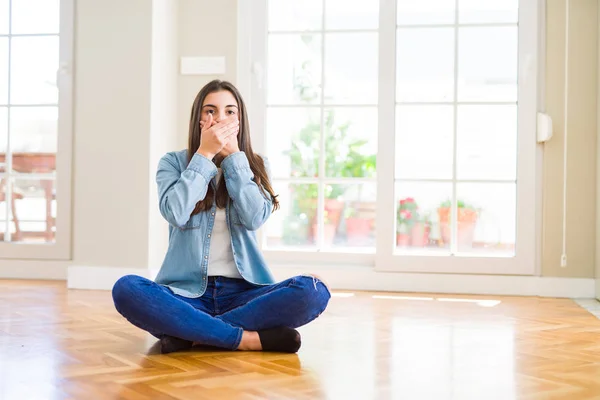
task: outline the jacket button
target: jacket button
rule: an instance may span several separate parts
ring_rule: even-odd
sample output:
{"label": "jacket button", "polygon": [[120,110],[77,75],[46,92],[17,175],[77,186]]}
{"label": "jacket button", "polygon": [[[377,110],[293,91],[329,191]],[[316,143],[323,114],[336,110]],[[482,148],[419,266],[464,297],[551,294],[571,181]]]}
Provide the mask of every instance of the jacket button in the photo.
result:
{"label": "jacket button", "polygon": [[210,238],[211,236],[211,234],[206,235]]}
{"label": "jacket button", "polygon": [[206,259],[208,259],[208,256],[203,257]]}

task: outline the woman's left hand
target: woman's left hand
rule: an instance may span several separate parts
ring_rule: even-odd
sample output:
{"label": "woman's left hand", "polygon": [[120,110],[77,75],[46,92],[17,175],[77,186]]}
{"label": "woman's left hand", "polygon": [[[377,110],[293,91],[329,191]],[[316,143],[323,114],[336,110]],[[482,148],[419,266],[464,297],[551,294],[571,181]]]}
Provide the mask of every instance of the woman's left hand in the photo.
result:
{"label": "woman's left hand", "polygon": [[238,143],[238,134],[235,134],[230,136],[229,140],[225,146],[223,148],[219,154],[224,158],[232,154],[240,151]]}

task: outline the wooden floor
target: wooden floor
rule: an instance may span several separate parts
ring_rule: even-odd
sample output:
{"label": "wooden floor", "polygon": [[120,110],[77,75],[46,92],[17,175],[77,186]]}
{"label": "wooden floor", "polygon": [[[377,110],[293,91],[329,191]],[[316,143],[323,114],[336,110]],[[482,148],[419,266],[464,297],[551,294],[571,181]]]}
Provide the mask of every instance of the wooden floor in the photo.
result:
{"label": "wooden floor", "polygon": [[59,399],[413,399],[501,400],[522,399],[600,399],[600,320],[567,299],[367,293],[336,293],[327,311],[316,321],[301,329],[303,346],[297,355],[258,353],[200,351],[161,355],[157,352],[156,341],[121,318],[113,309],[109,291],[84,291],[66,290],[64,283],[0,281],[0,399],[20,400]]}

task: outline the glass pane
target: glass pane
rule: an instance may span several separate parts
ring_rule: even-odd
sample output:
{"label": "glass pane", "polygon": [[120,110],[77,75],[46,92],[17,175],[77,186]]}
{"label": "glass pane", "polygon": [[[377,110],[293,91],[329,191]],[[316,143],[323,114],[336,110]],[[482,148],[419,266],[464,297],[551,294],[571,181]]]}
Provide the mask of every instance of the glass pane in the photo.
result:
{"label": "glass pane", "polygon": [[[6,197],[6,176],[0,173],[0,241],[4,241],[5,237],[7,216]],[[0,171],[2,171],[1,167],[2,165],[2,161],[0,161]]]}
{"label": "glass pane", "polygon": [[8,124],[7,126],[8,111],[6,107],[0,107],[0,174],[4,171],[5,156],[8,144]]}
{"label": "glass pane", "polygon": [[476,184],[458,183],[457,188],[457,197],[459,201],[457,245],[460,252],[486,253],[508,255],[514,255],[515,251],[516,227],[516,184],[508,183],[488,183]]}
{"label": "glass pane", "polygon": [[0,104],[8,104],[8,43],[8,38],[0,38]]}
{"label": "glass pane", "polygon": [[345,29],[349,30],[364,29],[377,29],[379,24],[379,11],[378,2],[367,2],[360,0],[326,0],[326,18],[325,25],[327,30],[336,29]]}
{"label": "glass pane", "polygon": [[375,230],[376,184],[355,184],[353,185],[326,185],[325,197],[324,234],[324,246],[357,247],[375,247]]}
{"label": "glass pane", "polygon": [[396,178],[419,179],[451,179],[453,162],[453,106],[436,106],[432,105],[414,106],[401,105],[397,107],[396,128]]}
{"label": "glass pane", "polygon": [[16,242],[26,242],[30,243],[43,242],[53,242],[55,238],[56,203],[55,198],[54,181],[50,180],[28,179],[13,180],[14,215],[13,222],[14,229],[11,241]]}
{"label": "glass pane", "polygon": [[517,105],[508,105],[486,106],[458,106],[457,169],[457,179],[490,180],[516,180],[517,152]]}
{"label": "glass pane", "polygon": [[12,0],[12,34],[59,33],[60,14],[59,10],[60,4],[60,0]]}
{"label": "glass pane", "polygon": [[453,24],[455,21],[455,0],[398,0],[397,5],[397,24],[402,25],[442,24]]}
{"label": "glass pane", "polygon": [[[325,40],[325,103],[330,104],[377,104],[378,100],[378,37],[376,33],[343,33],[341,34],[327,34]],[[360,49],[360,56],[357,55],[356,49]]]}
{"label": "glass pane", "polygon": [[283,246],[306,247],[312,247],[316,242],[317,218],[317,209],[318,189],[317,184],[290,184],[278,182],[274,182],[274,191],[278,194],[281,208],[272,214],[266,227],[267,238],[266,243],[269,248],[275,248]]}
{"label": "glass pane", "polygon": [[9,32],[9,0],[0,0],[0,34],[8,34]]}
{"label": "glass pane", "polygon": [[267,152],[271,168],[271,175],[276,178],[301,177],[317,177],[319,169],[320,129],[320,113],[319,109],[293,108],[277,108],[267,108],[267,118],[266,122],[267,128]]}
{"label": "glass pane", "polygon": [[459,51],[458,84],[458,101],[517,101],[517,58],[518,52],[517,27],[482,27],[473,28],[459,28]]}
{"label": "glass pane", "polygon": [[306,0],[302,1],[276,0],[268,0],[268,27],[269,31],[291,31],[318,30],[322,30],[322,13],[323,11],[322,0]]}
{"label": "glass pane", "polygon": [[459,23],[516,23],[518,20],[518,0],[460,0],[459,5]]}
{"label": "glass pane", "polygon": [[444,216],[441,211],[445,200],[452,195],[452,183],[399,182],[396,185],[396,242],[397,248],[405,249],[432,250],[447,252],[449,248],[449,238],[444,236],[441,225],[444,221]]}
{"label": "glass pane", "polygon": [[448,102],[454,100],[454,34],[452,28],[426,28],[420,29],[410,28],[408,29],[399,29],[397,37],[397,100],[413,102]]}
{"label": "glass pane", "polygon": [[377,109],[373,107],[367,108],[339,108],[325,109],[324,129],[325,137],[325,171],[327,177],[375,177],[377,145]]}
{"label": "glass pane", "polygon": [[58,100],[58,93],[56,81],[59,53],[59,42],[58,37],[12,37],[11,80],[11,104],[56,104]]}
{"label": "glass pane", "polygon": [[43,173],[50,172],[55,170],[55,156],[57,148],[57,134],[58,112],[57,107],[12,107],[11,112],[10,130],[11,136],[11,150],[13,154],[13,169],[18,172],[27,173]]}
{"label": "glass pane", "polygon": [[268,104],[299,104],[316,103],[320,101],[321,91],[321,35],[305,34],[307,35],[269,35],[268,44],[268,70],[266,75],[268,80],[267,100]]}

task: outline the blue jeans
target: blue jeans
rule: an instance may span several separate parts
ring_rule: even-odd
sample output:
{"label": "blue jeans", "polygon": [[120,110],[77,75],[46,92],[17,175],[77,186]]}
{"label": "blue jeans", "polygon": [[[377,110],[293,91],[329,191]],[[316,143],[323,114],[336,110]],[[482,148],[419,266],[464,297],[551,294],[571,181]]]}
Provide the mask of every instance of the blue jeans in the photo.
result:
{"label": "blue jeans", "polygon": [[118,312],[134,325],[150,333],[159,339],[166,335],[211,346],[229,349],[237,349],[241,340],[243,330],[255,331],[284,326],[294,328],[304,325],[318,317],[325,309],[331,296],[329,290],[322,281],[311,276],[297,276],[273,285],[261,286],[251,284],[244,280],[221,277],[209,277],[208,287],[204,295],[198,298],[189,298],[177,295],[169,289],[143,277],[132,275],[128,275],[119,279],[115,284],[112,291],[113,301]]}

